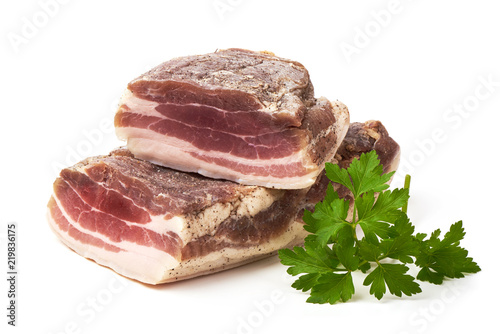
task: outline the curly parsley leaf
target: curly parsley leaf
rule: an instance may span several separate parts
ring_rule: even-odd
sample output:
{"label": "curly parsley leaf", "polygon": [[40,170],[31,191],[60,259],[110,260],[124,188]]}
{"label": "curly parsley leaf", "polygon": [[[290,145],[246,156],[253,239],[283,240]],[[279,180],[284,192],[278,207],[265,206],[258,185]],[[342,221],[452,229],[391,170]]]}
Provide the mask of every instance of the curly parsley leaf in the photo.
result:
{"label": "curly parsley leaf", "polygon": [[355,291],[352,278],[351,271],[343,274],[328,273],[322,274],[318,277],[316,284],[311,288],[311,295],[307,300],[307,302],[314,303],[327,303],[333,304],[339,301],[344,302],[352,298]]}
{"label": "curly parsley leaf", "polygon": [[[415,233],[415,228],[406,214],[409,195],[409,176],[407,176],[404,189],[387,190],[389,181],[394,172],[385,174],[375,151],[371,151],[353,160],[348,169],[342,169],[337,165],[327,163],[325,168],[327,177],[333,182],[346,187],[351,193],[351,201],[339,197],[331,183],[328,186],[324,200],[316,204],[313,212],[305,210],[303,218],[305,223],[304,229],[311,233],[306,237],[305,246],[279,250],[279,256],[282,264],[289,266],[287,272],[294,276],[300,275],[292,285],[296,290],[311,291],[307,303],[329,303],[344,302],[352,298],[355,291],[351,273],[359,270],[367,275],[363,284],[370,287],[370,293],[380,300],[387,292],[400,297],[404,294],[408,296],[421,292],[420,286],[408,272],[408,264],[413,264],[421,268],[416,279],[441,285],[444,278],[461,278],[466,273],[475,273],[481,270],[479,266],[468,256],[468,252],[459,245],[465,234],[461,221],[451,226],[449,231],[440,239],[441,230],[435,230],[429,237],[423,233]],[[359,228],[363,237],[358,238]],[[397,261],[401,263],[386,263]]]}
{"label": "curly parsley leaf", "polygon": [[409,269],[408,267],[402,264],[395,264],[379,263],[376,269],[371,272],[366,278],[363,283],[365,286],[371,285],[370,290],[370,294],[373,294],[376,298],[380,300],[386,292],[386,284],[391,294],[401,297],[403,293],[408,296],[421,292],[419,284],[414,281],[414,277],[405,274]]}
{"label": "curly parsley leaf", "polygon": [[362,154],[359,159],[354,159],[347,169],[342,169],[337,165],[329,163],[325,163],[326,175],[332,181],[344,185],[353,193],[354,197],[358,197],[362,194],[371,190],[375,192],[379,192],[388,188],[389,186],[387,183],[395,172],[383,174],[383,167],[380,163],[376,154],[371,154],[372,151],[367,154]]}
{"label": "curly parsley leaf", "polygon": [[337,193],[333,191],[333,189],[330,184],[327,191],[328,200],[317,203],[313,213],[307,210],[306,209],[303,218],[305,223],[304,228],[305,230],[314,234],[316,242],[323,246],[327,244],[331,238],[335,238],[339,230],[346,226],[350,226],[346,220],[349,208],[349,202],[339,198]]}
{"label": "curly parsley leaf", "polygon": [[440,231],[439,229],[433,232],[428,240],[420,240],[420,253],[416,258],[415,264],[422,268],[416,277],[420,280],[425,281],[435,284],[442,284],[444,277],[453,278],[460,278],[464,277],[464,273],[475,273],[481,270],[479,266],[474,262],[472,258],[468,257],[468,251],[458,245],[465,235],[461,220],[451,226],[449,232],[446,233],[443,239],[439,239]]}
{"label": "curly parsley leaf", "polygon": [[413,235],[415,229],[414,227],[405,213],[401,212],[398,218],[397,217],[390,229],[390,234],[394,236],[380,241],[380,248],[382,252],[386,257],[397,260],[403,263],[412,263],[414,262],[413,258],[419,254],[419,242]]}
{"label": "curly parsley leaf", "polygon": [[283,264],[291,266],[287,271],[290,275],[294,276],[303,273],[326,273],[336,269],[339,263],[339,261],[331,249],[327,246],[323,247],[316,243],[306,242],[304,248],[300,247],[294,247],[294,249],[284,249],[280,250],[280,257]]}
{"label": "curly parsley leaf", "polygon": [[354,271],[358,268],[359,264],[359,258],[357,254],[356,238],[354,236],[352,227],[349,226],[340,230],[336,242],[333,244],[332,249],[336,255],[341,264],[345,269],[350,271]]}
{"label": "curly parsley leaf", "polygon": [[298,290],[300,290],[304,292],[310,290],[314,285],[315,287],[318,283],[318,278],[322,275],[318,273],[310,273],[300,276],[292,285],[292,287]]}

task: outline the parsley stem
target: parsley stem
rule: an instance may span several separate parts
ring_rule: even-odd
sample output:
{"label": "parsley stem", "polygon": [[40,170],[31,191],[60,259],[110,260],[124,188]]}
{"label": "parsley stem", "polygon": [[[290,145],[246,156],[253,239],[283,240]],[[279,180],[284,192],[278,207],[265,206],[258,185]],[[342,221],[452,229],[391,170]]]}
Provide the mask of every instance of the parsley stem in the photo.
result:
{"label": "parsley stem", "polygon": [[356,219],[356,206],[354,202],[353,207],[353,214],[352,221],[353,233],[354,239],[356,242],[358,241],[356,231],[357,222]]}
{"label": "parsley stem", "polygon": [[[405,179],[404,185],[404,189],[408,189],[409,191],[410,186],[411,176],[408,174],[406,174]],[[407,200],[402,208],[402,212],[404,213],[407,213],[408,203],[408,201]]]}
{"label": "parsley stem", "polygon": [[353,214],[352,221],[353,225],[356,225],[357,221],[356,220],[356,205],[354,202],[353,207]]}

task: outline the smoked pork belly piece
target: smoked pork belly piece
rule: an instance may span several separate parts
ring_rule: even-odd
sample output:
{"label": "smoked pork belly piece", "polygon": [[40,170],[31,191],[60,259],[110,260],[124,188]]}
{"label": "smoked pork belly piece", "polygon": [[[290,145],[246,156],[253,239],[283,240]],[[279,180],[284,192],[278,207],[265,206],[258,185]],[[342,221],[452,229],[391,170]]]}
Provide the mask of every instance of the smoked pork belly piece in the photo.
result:
{"label": "smoked pork belly piece", "polygon": [[208,177],[234,181],[242,184],[284,189],[299,189],[311,186],[324,167],[324,163],[332,159],[349,126],[349,114],[345,105],[338,101],[332,102],[323,97],[315,99],[314,90],[308,72],[302,64],[276,56],[268,52],[256,52],[238,49],[230,49],[208,54],[175,58],[160,65],[130,82],[121,99],[115,118],[116,135],[127,142],[127,147],[136,157],[164,166],[187,172],[195,172]]}
{"label": "smoked pork belly piece", "polygon": [[[77,253],[100,264],[111,268],[121,275],[146,283],[155,284],[176,281],[219,271],[244,264],[276,253],[278,249],[302,244],[307,233],[303,228],[302,214],[304,209],[313,210],[316,203],[324,198],[328,180],[323,173],[310,188],[287,190],[243,185],[229,181],[212,179],[197,174],[178,171],[135,158],[125,147],[112,152],[108,155],[88,158],[71,167],[63,169],[54,183],[53,193],[48,204],[48,220],[51,227],[60,240]],[[353,123],[334,161],[342,163],[373,149],[377,151],[386,172],[394,170],[399,160],[399,146],[389,136],[380,122]]]}
{"label": "smoked pork belly piece", "polygon": [[[351,123],[349,129],[332,162],[336,163],[342,168],[347,168],[355,158],[358,158],[363,153],[375,150],[383,166],[383,172],[388,173],[392,171],[396,171],[400,161],[400,147],[388,133],[386,129],[381,122],[372,120],[364,123],[357,122]],[[329,180],[326,175],[325,171],[323,171],[316,182],[311,188],[307,194],[305,204],[306,209],[313,211],[316,203],[323,200]],[[333,189],[338,192],[341,198],[352,200],[352,195],[347,187],[333,182]]]}

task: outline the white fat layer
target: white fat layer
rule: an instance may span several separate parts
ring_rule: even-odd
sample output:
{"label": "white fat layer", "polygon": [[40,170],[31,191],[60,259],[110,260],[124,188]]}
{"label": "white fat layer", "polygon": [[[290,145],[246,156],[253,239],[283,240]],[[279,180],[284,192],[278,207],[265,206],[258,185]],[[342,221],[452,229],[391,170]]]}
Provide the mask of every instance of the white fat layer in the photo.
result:
{"label": "white fat layer", "polygon": [[185,227],[186,221],[184,216],[175,216],[169,219],[165,219],[164,215],[151,215],[151,221],[146,224],[140,225],[145,228],[153,231],[159,234],[165,234],[169,232],[172,232],[180,235],[180,233]]}
{"label": "white fat layer", "polygon": [[122,275],[149,284],[157,284],[180,280],[224,270],[247,263],[272,254],[279,249],[286,247],[290,247],[301,244],[307,232],[303,229],[300,221],[296,220],[287,231],[278,237],[261,244],[242,248],[226,248],[216,251],[204,256],[180,262],[168,254],[150,247],[141,246],[129,243],[119,245],[123,250],[118,252],[114,252],[78,241],[60,229],[53,219],[49,211],[48,220],[50,226],[63,243],[82,256],[93,260],[99,264],[110,268]]}
{"label": "white fat layer", "polygon": [[141,110],[141,114],[148,116],[165,117],[155,109],[159,104],[158,102],[150,101],[136,97],[130,90],[126,89],[121,96],[119,104],[120,106],[125,105],[132,110]]}
{"label": "white fat layer", "polygon": [[241,202],[237,209],[237,216],[253,216],[269,207],[280,198],[284,195],[284,191],[280,190],[258,187],[248,195],[242,198]]}
{"label": "white fat layer", "polygon": [[[227,179],[241,184],[262,186],[270,188],[302,189],[311,186],[315,181],[317,176],[321,170],[316,165],[310,173],[295,177],[282,177],[258,176],[246,175],[239,172],[204,160],[200,160],[190,154],[184,148],[170,145],[155,139],[135,137],[128,138],[127,146],[136,158],[146,160],[156,164],[187,172],[195,172],[208,177],[218,179]],[[283,163],[286,169],[286,163],[281,159],[264,161],[254,160],[248,165],[263,166],[276,163]],[[217,154],[213,152],[203,152],[208,156],[217,158]],[[121,128],[116,132],[123,130],[133,131],[141,129]],[[150,136],[154,132],[145,130]],[[245,164],[245,160],[240,163]]]}
{"label": "white fat layer", "polygon": [[[185,151],[185,154],[194,153],[199,154],[201,150],[189,142],[173,137],[164,135],[148,129],[132,127],[116,127],[115,132],[120,139],[128,141],[127,146],[132,153],[137,154],[131,150],[137,151],[140,149],[150,154],[156,153],[163,158],[175,159],[175,157],[168,156],[161,151],[157,152],[156,149],[160,148],[163,150],[180,150]],[[306,159],[307,149],[303,148],[302,150],[295,152],[291,155],[285,157],[268,159],[256,159],[237,157],[223,152],[213,151],[203,151],[203,155],[212,158],[221,158],[245,165],[260,167],[266,167],[272,164],[278,164],[285,165],[299,162],[305,164],[307,163]],[[152,142],[158,142],[158,146],[155,148],[142,147],[146,144],[139,145],[144,141],[149,144]],[[315,166],[311,164],[304,167],[310,167]]]}

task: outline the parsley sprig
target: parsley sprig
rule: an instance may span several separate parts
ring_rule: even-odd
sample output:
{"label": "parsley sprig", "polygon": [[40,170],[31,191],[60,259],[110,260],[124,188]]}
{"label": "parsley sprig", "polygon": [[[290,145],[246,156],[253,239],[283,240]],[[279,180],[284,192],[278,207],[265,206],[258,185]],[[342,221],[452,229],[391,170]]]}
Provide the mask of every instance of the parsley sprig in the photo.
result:
{"label": "parsley sprig", "polygon": [[[409,196],[409,175],[403,189],[388,190],[388,183],[394,172],[384,174],[382,166],[375,151],[371,151],[361,155],[359,159],[354,159],[347,169],[342,169],[337,165],[327,163],[325,167],[327,176],[331,181],[347,187],[351,191],[353,203],[350,207],[350,201],[340,197],[329,183],[324,201],[315,204],[314,212],[305,210],[303,218],[305,223],[304,229],[310,233],[305,240],[304,246],[279,250],[279,256],[282,264],[289,266],[287,272],[293,276],[300,275],[292,285],[296,290],[311,291],[307,303],[334,303],[351,299],[355,291],[351,272],[359,270],[367,275],[363,283],[377,299],[381,299],[388,290],[391,294],[401,297],[403,293],[408,296],[421,292],[421,288],[415,279],[441,285],[445,277],[452,278],[464,277],[464,273],[475,273],[481,270],[460,244],[465,234],[461,221],[452,225],[447,233],[440,239],[441,230],[437,229],[429,237],[422,233],[415,234],[415,230],[406,213]],[[416,278],[408,274],[410,263],[420,268]]]}

